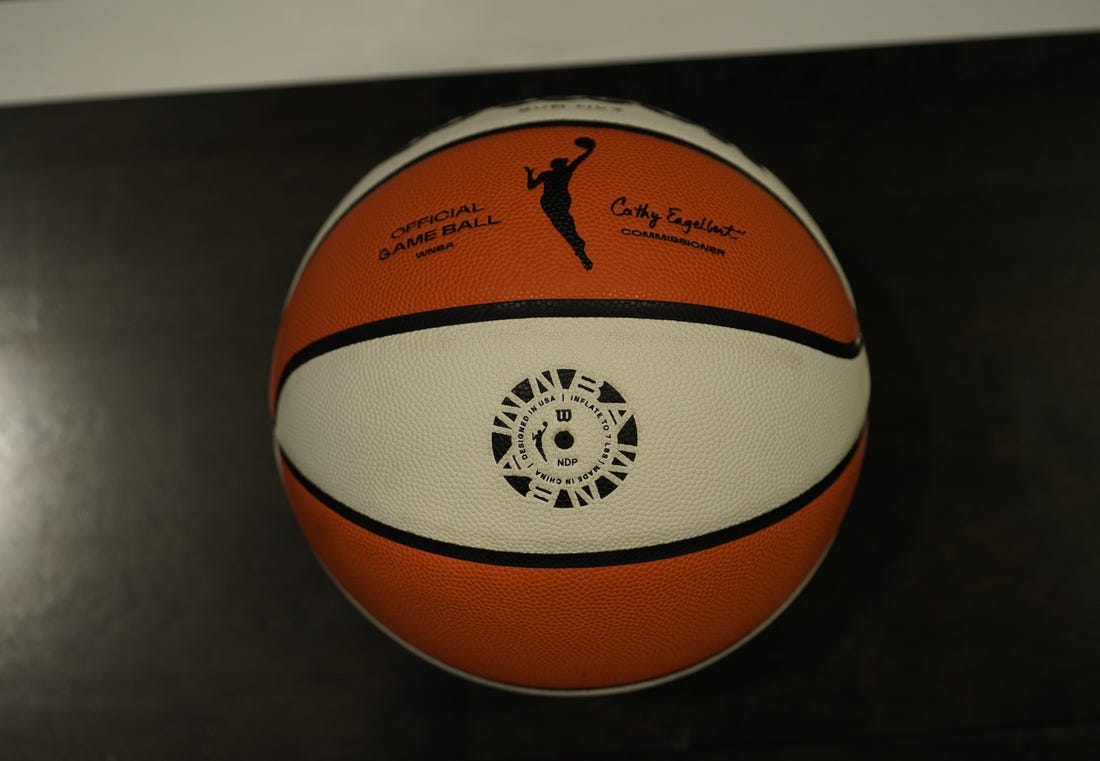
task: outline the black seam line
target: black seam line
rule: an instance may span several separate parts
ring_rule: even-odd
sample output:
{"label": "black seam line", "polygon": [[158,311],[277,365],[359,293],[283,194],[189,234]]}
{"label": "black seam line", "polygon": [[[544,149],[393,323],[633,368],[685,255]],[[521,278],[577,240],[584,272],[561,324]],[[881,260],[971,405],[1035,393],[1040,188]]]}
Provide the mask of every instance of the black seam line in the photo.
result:
{"label": "black seam line", "polygon": [[489,303],[447,308],[393,317],[359,325],[333,333],[304,347],[290,357],[280,375],[276,396],[276,401],[285,383],[294,370],[311,360],[329,352],[354,344],[390,335],[448,326],[509,319],[579,317],[630,318],[699,323],[760,333],[794,342],[839,358],[854,359],[862,350],[862,337],[846,343],[789,323],[747,312],[687,303],[642,300],[590,299],[542,299]]}
{"label": "black seam line", "polygon": [[[790,501],[756,517],[735,525],[699,536],[641,548],[575,553],[535,553],[495,550],[467,546],[434,539],[388,525],[356,511],[327,493],[303,475],[280,447],[280,456],[293,477],[318,501],[349,522],[389,540],[430,553],[483,564],[519,567],[570,568],[600,567],[648,562],[689,554],[731,542],[757,532],[790,517],[825,492],[847,469],[859,448],[863,431],[841,460],[824,478]],[[517,503],[517,511],[525,508]]]}
{"label": "black seam line", "polygon": [[[439,153],[467,142],[498,134],[529,129],[552,127],[593,127],[619,130],[658,138],[693,150],[723,164],[737,172],[769,195],[793,217],[811,238],[837,275],[841,277],[830,257],[826,254],[823,242],[802,217],[788,203],[749,172],[746,168],[735,163],[729,159],[690,141],[658,130],[610,121],[574,119],[558,120],[549,119],[504,126],[461,137],[415,157],[390,172],[360,194],[325,231],[320,240],[310,249],[309,256],[321,248],[331,233],[350,212],[358,206],[371,194],[402,172]],[[421,140],[448,126],[443,125],[411,142],[404,150],[412,148]],[[722,137],[703,128],[709,134],[725,144],[743,153],[738,146]],[[751,166],[763,172],[769,171],[745,155],[746,159]],[[657,110],[692,126],[698,126],[678,116]]]}

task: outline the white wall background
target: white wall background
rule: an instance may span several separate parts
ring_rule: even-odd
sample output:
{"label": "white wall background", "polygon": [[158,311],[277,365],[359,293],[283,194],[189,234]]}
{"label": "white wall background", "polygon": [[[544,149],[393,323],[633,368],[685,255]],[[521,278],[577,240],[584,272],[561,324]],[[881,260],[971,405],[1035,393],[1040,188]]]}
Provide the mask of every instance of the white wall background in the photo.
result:
{"label": "white wall background", "polygon": [[617,62],[1100,30],[1100,0],[539,0],[309,0],[10,0],[0,3],[0,104],[345,80],[419,74]]}

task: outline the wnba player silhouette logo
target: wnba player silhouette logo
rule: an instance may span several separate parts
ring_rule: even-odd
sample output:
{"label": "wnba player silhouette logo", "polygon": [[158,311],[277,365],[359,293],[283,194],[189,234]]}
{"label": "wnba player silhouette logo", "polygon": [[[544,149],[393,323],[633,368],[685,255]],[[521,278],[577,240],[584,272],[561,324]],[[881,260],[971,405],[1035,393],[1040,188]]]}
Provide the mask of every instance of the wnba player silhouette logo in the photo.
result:
{"label": "wnba player silhouette logo", "polygon": [[572,199],[568,189],[569,183],[575,170],[592,152],[597,144],[591,137],[579,137],[573,142],[576,146],[583,149],[582,153],[571,161],[563,157],[555,158],[550,161],[550,169],[535,176],[534,172],[530,167],[526,167],[528,191],[542,184],[543,189],[540,203],[543,210],[555,228],[572,248],[574,252],[586,270],[592,269],[593,265],[585,250],[585,242],[578,233],[570,209]]}

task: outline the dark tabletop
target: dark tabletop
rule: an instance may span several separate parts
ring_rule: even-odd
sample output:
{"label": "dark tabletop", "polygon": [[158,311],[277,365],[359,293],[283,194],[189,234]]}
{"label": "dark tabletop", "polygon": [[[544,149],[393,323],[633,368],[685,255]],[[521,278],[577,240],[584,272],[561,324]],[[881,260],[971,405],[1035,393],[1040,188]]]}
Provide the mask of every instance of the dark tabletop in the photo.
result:
{"label": "dark tabletop", "polygon": [[[0,109],[0,759],[241,759],[476,758],[723,759],[1093,758],[1100,737],[1100,36],[1084,36],[469,76]],[[839,538],[812,584],[767,632],[719,664],[675,683],[618,698],[528,698],[468,684],[410,656],[358,614],[326,577],[300,535],[276,476],[264,394],[270,351],[285,289],[311,237],[337,201],[365,171],[412,138],[450,118],[504,100],[575,92],[633,98],[679,113],[733,140],[782,178],[811,210],[838,252],[857,297],[873,370],[871,442],[862,480]]]}

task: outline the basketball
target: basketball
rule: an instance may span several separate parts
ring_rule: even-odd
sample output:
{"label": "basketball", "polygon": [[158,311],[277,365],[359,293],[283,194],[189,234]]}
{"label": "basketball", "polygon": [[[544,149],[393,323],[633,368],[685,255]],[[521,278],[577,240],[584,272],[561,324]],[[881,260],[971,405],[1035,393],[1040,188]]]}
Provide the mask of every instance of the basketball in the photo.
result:
{"label": "basketball", "polygon": [[730,143],[676,116],[635,103],[565,97],[500,106],[445,124],[374,168],[347,194],[320,229],[291,283],[276,338],[268,388],[277,463],[294,514],[319,563],[352,604],[398,644],[452,673],[495,687],[547,695],[595,695],[666,683],[717,661],[767,627],[797,596],[825,557],[853,496],[865,449],[870,373],[852,293],[836,256],[808,212],[778,179]]}

